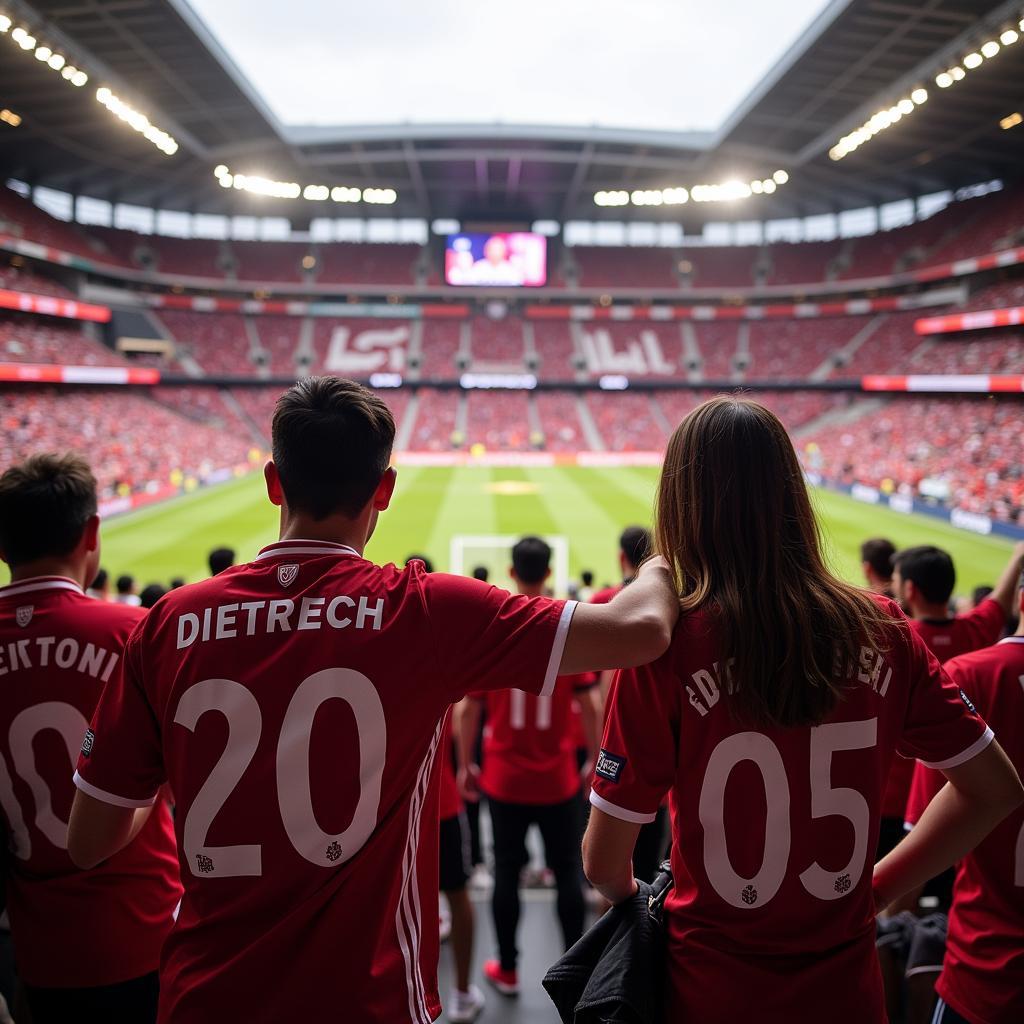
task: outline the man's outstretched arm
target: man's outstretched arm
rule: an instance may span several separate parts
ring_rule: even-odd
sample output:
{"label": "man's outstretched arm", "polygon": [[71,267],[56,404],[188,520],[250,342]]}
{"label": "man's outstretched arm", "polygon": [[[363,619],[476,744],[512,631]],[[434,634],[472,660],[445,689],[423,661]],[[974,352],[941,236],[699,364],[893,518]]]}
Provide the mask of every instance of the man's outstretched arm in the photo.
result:
{"label": "man's outstretched arm", "polygon": [[659,658],[669,647],[674,627],[679,615],[679,596],[665,559],[657,557],[645,562],[632,584],[621,591],[610,603],[603,605],[581,604],[575,608],[560,663],[559,674],[571,674],[644,665]]}

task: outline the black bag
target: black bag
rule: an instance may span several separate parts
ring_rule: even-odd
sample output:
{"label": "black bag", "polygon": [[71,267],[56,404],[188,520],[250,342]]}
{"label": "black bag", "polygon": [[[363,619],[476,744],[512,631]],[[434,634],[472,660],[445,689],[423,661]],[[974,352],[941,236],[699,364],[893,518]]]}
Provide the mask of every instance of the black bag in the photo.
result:
{"label": "black bag", "polygon": [[663,1020],[663,994],[667,952],[663,924],[664,902],[673,884],[670,863],[665,861],[652,884],[638,881],[639,891],[630,899],[610,909],[545,975],[542,984],[558,1011],[563,1024],[660,1024]]}

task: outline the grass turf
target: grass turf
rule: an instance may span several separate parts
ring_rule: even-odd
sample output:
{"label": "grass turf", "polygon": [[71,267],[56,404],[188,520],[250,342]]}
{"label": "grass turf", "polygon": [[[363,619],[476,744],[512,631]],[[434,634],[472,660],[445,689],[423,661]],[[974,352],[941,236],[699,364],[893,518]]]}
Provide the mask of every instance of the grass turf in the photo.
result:
{"label": "grass turf", "polygon": [[[402,467],[393,507],[383,515],[366,554],[377,562],[402,561],[411,551],[428,555],[438,569],[449,569],[449,542],[454,534],[559,534],[568,537],[572,577],[585,568],[594,569],[598,583],[617,579],[617,536],[623,525],[650,522],[657,471],[651,468],[578,468]],[[193,581],[207,575],[206,555],[215,545],[234,546],[240,559],[249,558],[277,536],[277,512],[266,499],[261,474],[254,475],[106,522],[103,528],[103,564],[114,577],[123,572],[133,573],[140,587],[152,581],[166,583],[175,575]],[[826,491],[817,491],[814,496],[833,566],[848,579],[860,582],[859,543],[868,536],[889,536],[897,546],[932,542],[952,552],[958,571],[957,593],[966,593],[977,584],[994,583],[1008,557],[1011,545],[1002,539],[972,535],[927,517],[903,515]]]}

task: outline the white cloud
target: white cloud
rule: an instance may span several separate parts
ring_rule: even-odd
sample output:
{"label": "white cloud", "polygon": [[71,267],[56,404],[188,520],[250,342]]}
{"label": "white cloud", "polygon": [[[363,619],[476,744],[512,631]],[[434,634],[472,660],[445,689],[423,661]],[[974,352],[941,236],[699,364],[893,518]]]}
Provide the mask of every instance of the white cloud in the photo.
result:
{"label": "white cloud", "polygon": [[787,0],[773,5],[746,0],[512,0],[288,0],[191,0],[193,6],[283,123],[294,124],[479,123],[492,122],[676,129],[716,129],[823,8],[828,0]]}

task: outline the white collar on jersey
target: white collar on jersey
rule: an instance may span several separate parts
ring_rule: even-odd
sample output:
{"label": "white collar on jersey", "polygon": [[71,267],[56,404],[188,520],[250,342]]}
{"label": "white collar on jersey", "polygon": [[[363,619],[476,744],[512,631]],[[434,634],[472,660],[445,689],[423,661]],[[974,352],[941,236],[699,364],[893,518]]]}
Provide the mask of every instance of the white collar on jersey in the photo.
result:
{"label": "white collar on jersey", "polygon": [[355,549],[347,545],[332,542],[297,539],[281,541],[263,548],[255,559],[260,560],[276,557],[304,555],[353,555],[357,557],[361,557]]}
{"label": "white collar on jersey", "polygon": [[1009,643],[1014,644],[1024,644],[1024,636],[1011,635],[1000,640],[997,644],[1005,644]]}
{"label": "white collar on jersey", "polygon": [[24,579],[0,588],[0,599],[13,596],[48,590],[69,590],[80,594],[84,593],[79,584],[69,578],[60,576],[39,576]]}

